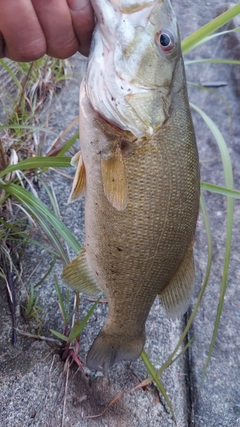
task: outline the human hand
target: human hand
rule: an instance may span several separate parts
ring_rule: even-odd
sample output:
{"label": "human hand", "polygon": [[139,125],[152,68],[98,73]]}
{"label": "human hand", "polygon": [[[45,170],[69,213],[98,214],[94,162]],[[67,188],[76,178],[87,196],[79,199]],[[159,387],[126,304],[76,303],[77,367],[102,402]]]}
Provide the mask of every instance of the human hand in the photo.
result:
{"label": "human hand", "polygon": [[0,58],[7,57],[13,60],[21,62],[34,60],[39,58],[45,54],[62,59],[69,57],[78,51],[87,57],[89,52],[92,33],[94,26],[94,18],[93,11],[90,0],[0,0]]}

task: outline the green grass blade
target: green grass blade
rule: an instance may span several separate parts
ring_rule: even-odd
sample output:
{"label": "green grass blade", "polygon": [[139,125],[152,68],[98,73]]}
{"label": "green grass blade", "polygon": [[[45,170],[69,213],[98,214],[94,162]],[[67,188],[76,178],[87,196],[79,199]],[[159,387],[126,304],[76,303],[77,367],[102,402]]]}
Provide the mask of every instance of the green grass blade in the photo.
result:
{"label": "green grass blade", "polygon": [[7,72],[11,77],[14,82],[19,90],[22,91],[23,88],[22,85],[18,79],[16,75],[12,70],[7,64],[4,60],[0,59],[0,65],[5,68],[5,69]]}
{"label": "green grass blade", "polygon": [[220,186],[212,184],[205,182],[201,182],[201,189],[203,190],[207,190],[207,191],[227,196],[238,199],[240,198],[240,191],[234,190]]}
{"label": "green grass blade", "polygon": [[[17,234],[21,233],[17,225],[22,226],[20,225],[24,226],[25,225],[23,221],[16,221],[12,224],[6,221],[2,218],[0,216],[0,224],[2,224],[4,226],[5,230],[10,230]],[[22,234],[25,235],[25,233]]]}
{"label": "green grass blade", "polygon": [[[166,369],[182,356],[191,345],[194,339],[194,337],[192,337],[187,343],[181,351],[174,357],[174,355],[178,352],[174,350],[174,351],[162,366],[158,370],[154,370],[156,371],[156,375],[161,376]],[[189,328],[191,326],[190,324]]]}
{"label": "green grass blade", "polygon": [[228,114],[231,128],[232,131],[232,113],[231,109],[229,105],[226,101],[224,97],[219,94],[216,90],[212,89],[209,87],[203,86],[203,85],[188,81],[187,84],[193,86],[197,88],[205,91],[212,95],[220,100],[221,104],[223,104],[225,107]]}
{"label": "green grass blade", "polygon": [[45,280],[49,275],[54,267],[54,266],[56,262],[57,257],[55,254],[54,257],[50,264],[50,265],[46,273],[45,274],[34,286],[35,290],[41,283],[43,283]]}
{"label": "green grass blade", "polygon": [[2,185],[0,181],[0,186],[2,186],[5,190],[22,204],[28,211],[32,208],[34,209],[33,211],[36,218],[41,214],[45,220],[47,220],[51,225],[63,238],[76,253],[80,252],[81,247],[75,238],[61,221],[38,199],[26,190],[18,185],[13,183]]}
{"label": "green grass blade", "polygon": [[58,282],[56,276],[54,278],[55,287],[57,292],[59,302],[62,315],[63,315],[64,325],[67,326],[69,320],[66,312],[65,307],[63,300],[63,299]]}
{"label": "green grass blade", "polygon": [[63,262],[66,266],[69,262],[69,260],[67,255],[62,245],[58,235],[57,235],[46,220],[46,218],[33,206],[26,205],[25,208],[23,203],[21,202],[20,208],[24,211],[26,215],[28,215],[36,221],[37,221],[39,225],[45,233],[48,239],[51,244],[55,249],[56,254]]}
{"label": "green grass blade", "polygon": [[236,33],[240,32],[240,28],[234,28],[236,29],[229,30],[218,32],[214,34],[212,34],[204,38],[198,43],[194,46],[194,49],[210,41],[211,41],[217,37],[220,37],[227,34],[232,33]]}
{"label": "green grass blade", "polygon": [[220,15],[216,18],[199,29],[189,36],[183,40],[181,44],[183,53],[185,54],[194,48],[195,48],[198,43],[209,35],[211,34],[231,20],[240,13],[240,3],[238,3],[238,4]]}
{"label": "green grass blade", "polygon": [[[45,189],[46,192],[49,198],[49,200],[51,204],[55,215],[60,219],[60,215],[59,210],[56,199],[55,198],[53,193],[53,189],[52,192],[49,187],[46,184],[43,179],[39,178],[39,180],[42,184]],[[52,188],[52,185],[51,186]]]}
{"label": "green grass blade", "polygon": [[26,208],[31,215],[32,217],[36,219],[48,238],[52,246],[54,247],[57,254],[65,265],[69,265],[69,259],[63,247],[59,238],[56,234],[52,229],[49,224],[46,220],[44,216],[40,213],[32,206],[26,206]]}
{"label": "green grass blade", "polygon": [[173,418],[176,422],[176,418],[173,409],[172,405],[169,399],[166,391],[154,367],[150,361],[147,355],[144,350],[143,350],[141,354],[141,357],[151,377],[156,384],[166,401],[169,408],[171,412]]}
{"label": "green grass blade", "polygon": [[69,338],[68,340],[68,337],[64,335],[57,331],[50,329],[49,329],[51,333],[60,339],[60,340],[68,342]]}
{"label": "green grass blade", "polygon": [[208,59],[202,59],[190,60],[186,60],[184,61],[185,65],[200,64],[213,63],[222,64],[239,65],[240,65],[240,61],[238,60],[219,59],[214,59],[210,58]]}
{"label": "green grass blade", "polygon": [[174,359],[173,357],[171,364],[175,363],[176,361],[177,360],[182,356],[191,345],[194,339],[194,335],[187,343],[180,353],[178,354],[177,355]]}
{"label": "green grass blade", "polygon": [[66,293],[65,296],[66,300],[65,309],[68,319],[70,319],[70,310],[71,294],[70,289],[66,289]]}
{"label": "green grass blade", "polygon": [[[35,245],[40,248],[44,249],[44,251],[48,252],[48,253],[53,255],[55,257],[59,257],[59,253],[58,253],[54,250],[41,243],[40,242],[33,239],[28,235],[24,235],[24,239],[25,239],[24,245],[29,244]],[[11,240],[15,240],[20,242],[20,243],[24,240],[22,239],[15,239],[11,237]],[[21,257],[21,253],[24,251],[21,251],[20,254]],[[37,286],[38,284],[34,285]]]}
{"label": "green grass blade", "polygon": [[0,125],[0,130],[3,129],[27,129],[32,131],[33,132],[41,131],[47,133],[49,133],[53,135],[57,136],[57,133],[47,128],[40,126],[26,125],[22,125],[16,124],[18,125],[7,124],[9,125]]}
{"label": "green grass blade", "polygon": [[75,329],[73,328],[70,334],[69,339],[70,343],[79,335],[85,326],[87,322],[91,316],[93,312],[97,306],[101,298],[101,295],[92,306],[90,310],[89,310],[87,314],[81,322],[79,326]]}
{"label": "green grass blade", "polygon": [[218,145],[220,152],[223,166],[226,185],[227,188],[232,189],[233,187],[233,176],[231,162],[226,143],[220,131],[213,121],[212,120],[207,114],[194,104],[190,103],[192,109],[193,108],[200,115],[207,125],[212,133]]}
{"label": "green grass blade", "polygon": [[[223,271],[219,301],[214,329],[210,345],[209,352],[202,376],[202,382],[206,373],[208,367],[215,342],[220,322],[220,320],[224,302],[224,297],[226,290],[228,277],[228,273],[230,258],[232,237],[233,215],[233,210],[234,198],[227,196],[227,219],[226,238],[225,251]],[[224,172],[225,180],[226,188],[233,189],[233,175],[230,157],[228,151],[227,146],[223,137],[221,133],[213,121],[202,110],[195,106],[196,105],[191,104],[191,107],[200,114],[200,115],[206,123],[213,134],[217,142],[221,155]]]}
{"label": "green grass blade", "polygon": [[79,132],[78,132],[68,141],[67,142],[57,155],[57,157],[62,156],[69,150],[79,137]]}
{"label": "green grass blade", "polygon": [[66,156],[58,157],[60,156],[54,157],[49,157],[37,156],[39,157],[34,157],[26,159],[22,161],[17,164],[8,166],[7,168],[0,173],[0,178],[4,177],[7,173],[10,173],[17,170],[25,170],[42,168],[57,167],[68,167],[72,165],[70,163],[71,157],[64,157]]}
{"label": "green grass blade", "polygon": [[[24,246],[28,243],[32,243],[31,244],[41,248],[48,252],[48,253],[53,255],[55,257],[60,255],[57,252],[41,243],[31,238],[28,233],[24,231],[20,231],[14,228],[8,227],[9,224],[7,224],[4,230],[4,238],[7,237],[10,240],[22,244],[21,246],[22,248],[19,253],[19,257],[21,258],[21,252],[22,254],[24,250]],[[6,237],[6,231],[7,230],[12,230],[12,234],[10,231]],[[0,217],[0,223],[2,223],[2,219]],[[0,241],[1,239],[1,232],[0,234]]]}

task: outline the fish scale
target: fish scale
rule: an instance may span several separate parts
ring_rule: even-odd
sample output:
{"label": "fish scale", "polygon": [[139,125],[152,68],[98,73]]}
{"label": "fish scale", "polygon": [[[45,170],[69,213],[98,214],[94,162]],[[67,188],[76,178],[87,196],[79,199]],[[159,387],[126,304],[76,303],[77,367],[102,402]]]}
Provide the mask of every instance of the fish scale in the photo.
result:
{"label": "fish scale", "polygon": [[[128,105],[129,95],[121,100],[122,93],[116,93],[112,108],[107,94],[107,118],[104,114],[104,97],[101,91],[102,101],[101,111],[98,110],[99,93],[96,102],[92,104],[94,92],[89,96],[89,91],[97,91],[97,86],[88,79],[94,77],[93,73],[88,71],[81,85],[80,96],[80,119],[81,153],[71,195],[70,202],[85,194],[85,215],[86,243],[85,250],[64,269],[63,276],[66,283],[83,292],[92,293],[104,292],[108,300],[109,312],[106,322],[90,349],[87,358],[87,365],[94,370],[101,369],[105,370],[121,360],[135,360],[140,354],[145,342],[145,323],[154,299],[158,295],[168,315],[173,318],[185,312],[190,302],[194,280],[193,243],[199,204],[199,164],[196,144],[189,106],[184,69],[177,29],[170,3],[166,0],[156,0],[152,5],[152,15],[148,13],[151,24],[147,36],[151,45],[149,60],[152,66],[160,65],[162,71],[168,62],[162,77],[162,87],[170,80],[169,90],[149,90],[149,97],[143,113],[141,105],[148,93],[137,92],[137,85],[131,94],[132,99]],[[174,36],[166,30],[175,43],[172,54],[162,55],[156,42],[155,51],[153,43],[160,29],[158,24],[164,21],[164,16]],[[122,113],[124,102],[130,113],[130,120],[134,121],[139,107],[139,114],[133,127],[125,125]],[[141,69],[135,81],[144,80],[144,62],[139,58]],[[158,124],[155,115],[151,120],[151,111],[157,105],[160,111]],[[116,124],[118,97],[121,108],[118,125]],[[109,118],[109,110],[115,108],[113,124]],[[144,120],[135,135],[133,130],[140,120]],[[94,48],[88,66],[93,68]],[[101,28],[96,27],[95,38],[101,35]],[[143,16],[144,2],[142,2],[141,19]],[[111,64],[111,54],[106,64]],[[145,50],[141,57],[148,57]],[[98,50],[102,41],[98,39]],[[101,7],[98,3],[97,14]],[[134,13],[130,7],[129,14]],[[151,127],[154,131],[149,135]]]}

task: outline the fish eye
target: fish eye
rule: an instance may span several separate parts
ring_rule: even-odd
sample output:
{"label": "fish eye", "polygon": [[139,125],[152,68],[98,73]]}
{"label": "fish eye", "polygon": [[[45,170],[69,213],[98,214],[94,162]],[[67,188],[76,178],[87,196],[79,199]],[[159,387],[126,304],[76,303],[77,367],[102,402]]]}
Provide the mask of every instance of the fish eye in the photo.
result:
{"label": "fish eye", "polygon": [[156,34],[156,43],[164,53],[169,53],[173,50],[175,46],[175,42],[173,34],[172,34],[169,30],[163,29]]}

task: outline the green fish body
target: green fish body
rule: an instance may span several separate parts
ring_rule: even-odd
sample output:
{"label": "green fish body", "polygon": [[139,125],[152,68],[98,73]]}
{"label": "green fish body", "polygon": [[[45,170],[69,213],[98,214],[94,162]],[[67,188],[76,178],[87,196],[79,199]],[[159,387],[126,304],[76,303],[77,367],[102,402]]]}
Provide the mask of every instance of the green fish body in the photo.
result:
{"label": "green fish body", "polygon": [[[87,358],[87,365],[91,370],[107,369],[120,360],[135,360],[141,353],[145,340],[145,323],[154,300],[158,294],[168,316],[174,318],[184,313],[189,305],[194,283],[193,242],[199,206],[199,161],[187,92],[185,74],[176,19],[168,0],[145,1],[119,0],[93,0],[92,4],[98,18],[88,68],[80,90],[80,120],[81,152],[75,160],[77,167],[70,202],[85,194],[85,215],[86,243],[85,250],[64,269],[63,278],[71,286],[86,293],[95,294],[102,290],[108,299],[109,311],[106,322],[90,349]],[[106,30],[108,16],[112,16],[109,34]],[[128,26],[123,27],[128,19]]]}

